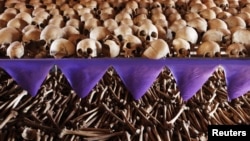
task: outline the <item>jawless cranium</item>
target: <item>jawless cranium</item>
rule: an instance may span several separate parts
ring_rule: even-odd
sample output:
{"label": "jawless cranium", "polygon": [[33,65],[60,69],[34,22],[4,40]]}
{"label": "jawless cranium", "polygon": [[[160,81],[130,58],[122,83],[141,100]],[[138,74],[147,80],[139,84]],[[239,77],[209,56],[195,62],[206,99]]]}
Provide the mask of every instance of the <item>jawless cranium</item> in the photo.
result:
{"label": "jawless cranium", "polygon": [[78,43],[76,49],[77,56],[83,58],[94,58],[99,56],[102,50],[102,46],[100,42],[96,40],[88,38],[84,39],[79,42]]}
{"label": "jawless cranium", "polygon": [[204,42],[198,46],[197,53],[198,56],[205,57],[220,57],[220,48],[219,44],[213,41],[206,41]]}
{"label": "jawless cranium", "polygon": [[243,44],[239,43],[234,43],[230,45],[229,45],[226,50],[226,54],[227,53],[229,57],[236,58],[249,56],[247,55],[249,54],[246,48]]}
{"label": "jawless cranium", "polygon": [[177,57],[189,57],[190,53],[190,43],[187,41],[183,39],[179,38],[175,39],[174,39],[172,43],[173,47]]}
{"label": "jawless cranium", "polygon": [[143,24],[139,27],[138,36],[142,41],[143,42],[150,42],[158,39],[158,31],[156,26],[152,23],[145,23]]}
{"label": "jawless cranium", "polygon": [[141,56],[143,50],[142,46],[142,42],[137,36],[133,35],[126,35],[125,37],[124,35],[122,50],[123,48],[124,53],[124,57],[130,58],[131,57],[137,57]]}

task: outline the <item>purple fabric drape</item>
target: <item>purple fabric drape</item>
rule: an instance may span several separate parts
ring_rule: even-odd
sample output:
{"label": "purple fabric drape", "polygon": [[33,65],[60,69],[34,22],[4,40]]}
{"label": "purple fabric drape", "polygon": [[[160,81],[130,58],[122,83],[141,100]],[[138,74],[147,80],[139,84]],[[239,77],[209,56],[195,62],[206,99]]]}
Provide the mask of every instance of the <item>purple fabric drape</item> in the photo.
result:
{"label": "purple fabric drape", "polygon": [[131,93],[134,99],[140,99],[150,87],[156,79],[164,67],[169,68],[175,79],[178,87],[184,100],[188,100],[196,93],[219,66],[224,69],[225,73],[228,95],[229,100],[236,98],[244,94],[250,90],[250,60],[244,59],[215,59],[197,58],[191,59],[173,58],[157,60],[153,60],[140,58],[129,59],[125,58],[118,58],[114,59],[108,58],[99,58],[95,59],[35,59],[31,60],[21,59],[15,59],[11,60],[5,59],[0,59],[0,67],[6,71],[18,84],[29,92],[32,96],[36,95],[42,83],[45,79],[51,68],[56,64],[62,71],[72,87],[81,98],[87,96],[92,89],[103,76],[109,67],[113,67],[121,78],[124,84]]}

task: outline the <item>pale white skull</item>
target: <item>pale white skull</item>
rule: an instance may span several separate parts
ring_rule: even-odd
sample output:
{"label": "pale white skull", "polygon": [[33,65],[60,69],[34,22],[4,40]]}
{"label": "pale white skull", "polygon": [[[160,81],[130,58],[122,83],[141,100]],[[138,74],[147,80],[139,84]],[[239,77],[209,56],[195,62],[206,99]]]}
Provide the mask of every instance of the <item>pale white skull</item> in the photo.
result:
{"label": "pale white skull", "polygon": [[190,46],[189,42],[183,39],[179,38],[175,39],[174,39],[172,43],[174,49],[177,57],[189,57],[190,53]]}
{"label": "pale white skull", "polygon": [[79,42],[78,43],[76,49],[78,58],[79,57],[90,58],[94,58],[99,56],[102,50],[102,48],[101,43],[93,39],[85,38],[87,39],[84,39]]}
{"label": "pale white skull", "polygon": [[198,46],[197,53],[197,55],[203,57],[220,57],[220,48],[219,44],[213,41],[206,41],[202,43]]}
{"label": "pale white skull", "polygon": [[147,45],[147,49],[144,51],[142,56],[150,59],[159,59],[170,56],[170,52],[168,44],[162,39],[157,39],[152,41]]}
{"label": "pale white skull", "polygon": [[6,51],[6,54],[10,59],[21,58],[24,56],[24,47],[22,43],[18,41],[13,41],[15,42],[12,42],[9,46]]}
{"label": "pale white skull", "polygon": [[240,57],[244,57],[248,56],[248,52],[244,45],[239,43],[234,43],[230,45],[229,45],[226,50],[226,54],[227,53],[229,57],[237,58]]}
{"label": "pale white skull", "polygon": [[142,41],[143,42],[150,42],[155,40],[158,39],[158,31],[156,26],[152,23],[147,23],[143,24],[139,27],[138,36]]}
{"label": "pale white skull", "polygon": [[124,52],[124,57],[130,58],[131,57],[136,57],[141,56],[143,50],[142,47],[142,42],[137,36],[133,35],[128,35],[124,36],[123,42],[123,46],[122,48]]}
{"label": "pale white skull", "polygon": [[59,38],[61,39],[57,39],[53,41],[50,47],[50,55],[57,59],[63,58],[65,57],[69,57],[74,55],[76,51],[76,48],[74,44],[68,40],[63,38]]}

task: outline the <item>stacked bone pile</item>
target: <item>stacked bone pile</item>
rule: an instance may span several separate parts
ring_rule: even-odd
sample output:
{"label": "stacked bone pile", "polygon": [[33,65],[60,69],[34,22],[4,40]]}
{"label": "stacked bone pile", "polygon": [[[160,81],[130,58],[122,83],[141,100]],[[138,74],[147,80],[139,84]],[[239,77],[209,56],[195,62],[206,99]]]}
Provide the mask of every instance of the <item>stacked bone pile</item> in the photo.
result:
{"label": "stacked bone pile", "polygon": [[77,141],[86,140],[91,141],[96,140],[139,141],[189,141],[193,140],[200,141],[207,141],[208,133],[208,125],[227,125],[250,124],[250,94],[248,93],[240,97],[229,102],[227,97],[224,73],[219,67],[197,93],[189,101],[183,101],[172,75],[168,69],[163,69],[152,86],[142,98],[138,100],[134,100],[123,84],[121,80],[113,68],[110,68],[104,76],[92,90],[88,96],[84,98],[79,98],[71,88],[69,84],[60,70],[50,72],[41,87],[38,93],[35,97],[31,97],[28,93],[15,83],[11,77],[1,70],[0,97],[0,140],[32,140],[43,141],[54,140]]}
{"label": "stacked bone pile", "polygon": [[52,57],[56,58],[75,57],[81,58],[102,57],[144,57],[154,59],[169,57],[190,57],[194,56],[203,57],[218,57],[222,56],[231,57],[244,57],[249,56],[249,48],[250,42],[247,37],[250,35],[249,29],[250,5],[248,0],[180,0],[132,1],[112,0],[106,1],[98,0],[94,1],[84,0],[73,0],[69,1],[63,0],[56,1],[50,0],[6,0],[1,2],[0,13],[0,43],[1,47],[0,54],[2,58],[43,58]]}

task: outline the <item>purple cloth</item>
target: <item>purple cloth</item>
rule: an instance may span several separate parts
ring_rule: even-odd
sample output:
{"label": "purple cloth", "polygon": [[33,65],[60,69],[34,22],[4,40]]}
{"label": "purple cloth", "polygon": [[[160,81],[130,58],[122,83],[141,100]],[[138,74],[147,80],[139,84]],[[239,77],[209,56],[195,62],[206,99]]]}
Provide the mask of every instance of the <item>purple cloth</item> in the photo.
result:
{"label": "purple cloth", "polygon": [[92,89],[103,76],[109,67],[113,67],[121,78],[124,84],[136,100],[141,98],[151,86],[158,76],[164,67],[166,67],[170,69],[175,78],[179,89],[184,100],[190,99],[202,86],[212,74],[218,66],[221,66],[225,71],[227,86],[229,100],[236,98],[244,94],[250,90],[250,60],[244,59],[221,59],[193,58],[189,59],[177,58],[173,58],[157,60],[154,60],[139,58],[134,59],[120,58],[113,59],[109,58],[99,58],[95,59],[32,59],[34,60],[18,59],[14,60],[4,59],[0,59],[0,67],[4,69],[18,84],[29,92],[33,96],[35,96],[41,85],[52,67],[56,65],[60,68],[72,87],[81,98],[87,96]]}

